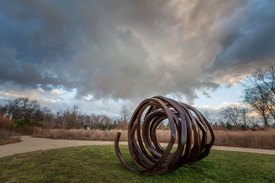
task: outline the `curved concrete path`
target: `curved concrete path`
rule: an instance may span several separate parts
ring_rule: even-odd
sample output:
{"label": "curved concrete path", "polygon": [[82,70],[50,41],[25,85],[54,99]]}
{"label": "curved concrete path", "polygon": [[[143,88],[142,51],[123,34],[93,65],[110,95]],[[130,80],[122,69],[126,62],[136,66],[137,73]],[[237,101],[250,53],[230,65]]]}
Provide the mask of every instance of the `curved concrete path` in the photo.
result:
{"label": "curved concrete path", "polygon": [[[45,150],[52,149],[69,147],[80,146],[101,145],[112,145],[115,143],[112,141],[99,141],[77,140],[70,140],[54,139],[40,138],[36,138],[28,136],[22,136],[21,138],[22,142],[21,142],[10,144],[0,146],[0,157],[10,156],[11,155],[29,152],[41,150]],[[266,154],[275,155],[275,150],[258,149],[252,148],[239,148],[235,147],[219,146],[214,146],[213,149],[220,150],[231,151],[246,152],[255,153]],[[121,145],[127,145],[127,142],[120,142]]]}

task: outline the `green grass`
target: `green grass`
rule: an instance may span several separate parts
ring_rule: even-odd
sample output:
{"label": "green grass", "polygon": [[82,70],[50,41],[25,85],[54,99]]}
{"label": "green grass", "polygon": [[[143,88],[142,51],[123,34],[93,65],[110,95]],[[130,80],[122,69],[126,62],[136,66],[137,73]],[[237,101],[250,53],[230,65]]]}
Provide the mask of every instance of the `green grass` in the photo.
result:
{"label": "green grass", "polygon": [[[36,182],[89,182],[155,182],[159,183],[164,182],[186,182],[190,183],[197,182],[246,182],[275,182],[275,156],[246,153],[220,151],[212,150],[208,157],[190,166],[184,166],[172,173],[161,176],[156,175],[144,177],[130,172],[122,168],[115,154],[113,146],[92,146],[88,147],[78,147],[35,152],[0,158],[0,182],[28,182],[26,183]],[[126,145],[121,148],[128,160],[130,160]]]}

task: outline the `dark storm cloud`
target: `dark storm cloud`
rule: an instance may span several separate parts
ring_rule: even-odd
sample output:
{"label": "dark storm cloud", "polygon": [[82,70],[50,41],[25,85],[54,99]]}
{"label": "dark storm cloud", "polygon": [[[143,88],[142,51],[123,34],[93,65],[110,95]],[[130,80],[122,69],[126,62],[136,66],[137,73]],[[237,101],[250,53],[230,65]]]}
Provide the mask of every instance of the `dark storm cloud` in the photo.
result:
{"label": "dark storm cloud", "polygon": [[[76,88],[79,96],[91,94],[98,98],[107,97],[130,99],[168,93],[183,94],[190,100],[196,97],[195,90],[202,90],[213,89],[219,86],[212,74],[219,70],[227,70],[233,66],[240,64],[239,60],[250,62],[250,58],[256,58],[264,64],[268,62],[268,58],[272,57],[271,51],[275,43],[270,38],[264,46],[258,46],[267,35],[271,36],[273,28],[272,18],[274,14],[271,10],[257,16],[257,11],[261,11],[256,6],[258,1],[239,2],[234,0],[223,2],[217,0],[205,1],[135,1],[125,0],[117,2],[111,1],[48,1],[27,0],[23,1],[0,1],[0,65],[0,81],[21,86],[49,88],[60,87],[67,89]],[[238,47],[242,49],[241,44],[251,50],[256,49],[258,53],[251,51],[255,56],[236,51]],[[250,22],[252,18],[256,23]],[[268,0],[266,4],[258,3],[267,6]],[[261,38],[259,32],[263,33]]]}
{"label": "dark storm cloud", "polygon": [[0,11],[1,31],[0,38],[1,40],[0,47],[11,47],[16,50],[16,55],[21,60],[29,62],[41,62],[46,59],[49,60],[59,58],[66,59],[70,55],[69,53],[74,50],[70,47],[69,32],[74,29],[71,24],[65,24],[66,20],[70,18],[67,12],[65,16],[61,13],[63,8],[54,4],[48,4],[42,1],[1,1],[0,6]]}
{"label": "dark storm cloud", "polygon": [[220,42],[223,48],[221,52],[218,53],[211,69],[215,71],[218,70],[224,74],[226,71],[229,75],[231,73],[246,72],[251,72],[251,69],[264,66],[275,64],[275,2],[265,0],[261,1],[257,1],[253,0],[248,2],[247,6],[239,20],[234,22],[230,21],[224,24],[225,27],[228,28],[227,33],[224,37]]}

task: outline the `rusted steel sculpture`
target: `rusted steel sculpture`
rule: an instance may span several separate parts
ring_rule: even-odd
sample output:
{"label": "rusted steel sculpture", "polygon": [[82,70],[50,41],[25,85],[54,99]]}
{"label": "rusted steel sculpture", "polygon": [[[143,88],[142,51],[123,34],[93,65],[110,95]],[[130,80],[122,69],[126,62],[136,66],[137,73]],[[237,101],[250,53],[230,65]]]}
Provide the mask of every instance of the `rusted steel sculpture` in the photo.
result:
{"label": "rusted steel sculpture", "polygon": [[[132,115],[128,128],[128,146],[130,154],[136,166],[135,168],[129,166],[122,156],[119,146],[120,133],[118,131],[115,141],[115,150],[119,160],[125,168],[133,172],[140,173],[143,175],[148,175],[153,173],[158,174],[162,174],[174,171],[182,165],[185,164],[191,164],[205,157],[209,154],[210,149],[214,142],[215,137],[212,129],[205,117],[197,110],[193,107],[187,104],[175,101],[171,99],[160,96],[157,96],[152,98],[146,99],[142,102],[141,102]],[[158,125],[166,119],[168,119],[171,132],[170,140],[166,148],[163,148],[157,140],[156,130]],[[176,145],[176,149],[172,149],[174,145]]]}

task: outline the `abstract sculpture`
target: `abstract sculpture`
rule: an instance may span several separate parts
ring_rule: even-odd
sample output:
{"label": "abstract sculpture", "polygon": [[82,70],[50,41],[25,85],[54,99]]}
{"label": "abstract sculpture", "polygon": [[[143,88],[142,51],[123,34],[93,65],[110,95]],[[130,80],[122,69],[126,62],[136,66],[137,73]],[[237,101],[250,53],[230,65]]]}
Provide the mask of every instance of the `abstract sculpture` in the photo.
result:
{"label": "abstract sculpture", "polygon": [[[148,175],[153,173],[158,174],[162,174],[174,171],[182,165],[185,164],[191,164],[205,157],[209,154],[210,149],[213,144],[215,139],[213,131],[207,120],[205,118],[200,112],[191,106],[180,102],[177,102],[171,99],[160,96],[156,96],[145,100],[141,102],[132,115],[128,128],[128,146],[130,154],[137,168],[130,167],[123,158],[119,148],[120,133],[118,131],[115,141],[115,150],[119,160],[124,167],[129,170],[144,175]],[[168,120],[171,132],[170,140],[166,148],[163,148],[157,140],[156,130],[158,125],[166,119]],[[176,145],[174,149],[172,147]]]}

